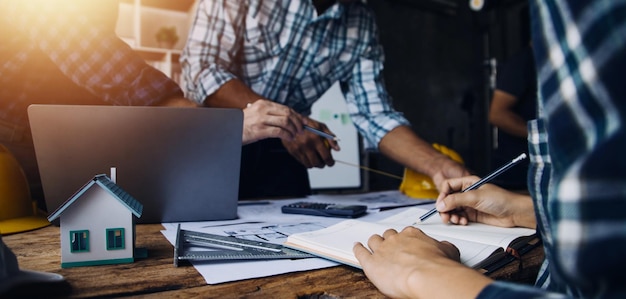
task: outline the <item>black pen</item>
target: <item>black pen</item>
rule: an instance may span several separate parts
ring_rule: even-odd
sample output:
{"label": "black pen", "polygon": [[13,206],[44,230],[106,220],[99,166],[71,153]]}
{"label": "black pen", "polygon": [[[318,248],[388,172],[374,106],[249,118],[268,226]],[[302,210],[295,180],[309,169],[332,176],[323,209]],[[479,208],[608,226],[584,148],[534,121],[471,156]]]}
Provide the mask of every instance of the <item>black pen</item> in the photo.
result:
{"label": "black pen", "polygon": [[[470,191],[478,188],[502,173],[507,170],[514,166],[527,157],[525,153],[522,153],[516,158],[504,165],[494,171],[462,191],[463,192]],[[419,221],[422,222],[427,219],[433,215],[438,211],[434,208],[419,217]]]}
{"label": "black pen", "polygon": [[307,125],[304,125],[304,129],[313,132],[313,133],[325,138],[333,140],[337,142],[341,140],[335,136],[329,134],[325,132],[318,130]]}
{"label": "black pen", "polygon": [[421,202],[406,204],[402,205],[390,206],[385,206],[377,208],[373,208],[372,210],[380,212],[394,209],[399,208],[410,207],[420,205],[432,204],[434,202],[430,200],[428,200],[426,201]]}

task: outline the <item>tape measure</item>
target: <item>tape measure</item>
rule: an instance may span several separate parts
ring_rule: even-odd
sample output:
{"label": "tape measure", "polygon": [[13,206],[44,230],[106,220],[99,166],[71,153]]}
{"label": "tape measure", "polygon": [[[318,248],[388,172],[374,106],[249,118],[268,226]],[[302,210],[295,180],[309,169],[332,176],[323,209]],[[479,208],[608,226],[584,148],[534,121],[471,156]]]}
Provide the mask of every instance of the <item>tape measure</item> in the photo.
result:
{"label": "tape measure", "polygon": [[[242,239],[232,237],[192,231],[186,230],[182,230],[178,223],[176,240],[174,251],[174,266],[177,267],[180,261],[187,261],[196,260],[200,261],[253,260],[280,259],[294,259],[316,257],[307,253],[284,247],[281,245],[265,242]],[[197,247],[210,248],[213,250],[191,250],[191,247]]]}

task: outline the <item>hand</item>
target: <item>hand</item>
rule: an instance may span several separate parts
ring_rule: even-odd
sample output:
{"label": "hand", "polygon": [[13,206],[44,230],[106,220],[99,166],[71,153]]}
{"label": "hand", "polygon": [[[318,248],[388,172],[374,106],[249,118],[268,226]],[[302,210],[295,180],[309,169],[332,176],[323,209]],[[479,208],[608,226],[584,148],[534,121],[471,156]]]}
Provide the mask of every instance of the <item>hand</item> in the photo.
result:
{"label": "hand", "polygon": [[470,175],[465,167],[459,163],[451,159],[446,156],[441,156],[440,158],[433,160],[431,164],[439,166],[439,170],[435,172],[432,176],[433,181],[435,184],[435,186],[440,186],[444,181],[448,179],[461,177]]}
{"label": "hand", "polygon": [[[360,243],[355,244],[353,251],[366,275],[381,292],[390,297],[397,298],[412,298],[423,297],[438,286],[425,284],[424,277],[437,275],[433,272],[449,270],[452,266],[466,268],[459,263],[460,254],[457,248],[449,242],[440,242],[428,236],[418,229],[413,227],[407,227],[399,233],[392,229],[386,231],[382,236],[374,235],[367,241],[371,252]],[[447,280],[448,276],[444,275],[438,279]],[[450,288],[449,284],[443,288]]]}
{"label": "hand", "polygon": [[286,106],[273,102],[267,100],[259,99],[250,104],[243,110],[244,116],[244,123],[242,141],[244,145],[266,138],[280,138],[284,140],[291,140],[303,132],[303,127],[306,123],[306,118]]}
{"label": "hand", "polygon": [[477,176],[469,176],[445,181],[441,186],[436,206],[444,222],[465,225],[469,222],[479,222],[492,225],[504,227],[512,227],[519,226],[531,228],[536,228],[536,223],[532,201],[529,196],[511,192],[491,184],[485,184],[475,190],[461,193],[460,191],[463,190],[479,180]]}
{"label": "hand", "polygon": [[[291,140],[282,139],[282,143],[290,154],[307,168],[317,167],[318,168],[322,168],[326,166],[333,166],[335,162],[333,158],[330,150],[340,151],[340,148],[336,141],[324,138],[306,130]],[[312,127],[330,134],[334,135],[324,124],[307,118],[307,124]]]}
{"label": "hand", "polygon": [[379,149],[384,155],[398,163],[412,169],[416,172],[425,174],[431,177],[435,186],[439,186],[445,179],[469,175],[469,173],[463,166],[437,150],[429,143],[426,142],[416,135],[410,127],[402,125],[393,129],[384,136],[379,143]]}

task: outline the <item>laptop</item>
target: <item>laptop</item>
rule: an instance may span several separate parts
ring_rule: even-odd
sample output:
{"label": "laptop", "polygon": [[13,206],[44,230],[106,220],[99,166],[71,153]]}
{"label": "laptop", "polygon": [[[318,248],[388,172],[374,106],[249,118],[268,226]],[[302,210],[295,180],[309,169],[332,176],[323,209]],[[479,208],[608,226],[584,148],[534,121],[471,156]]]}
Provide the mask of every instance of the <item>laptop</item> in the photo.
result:
{"label": "laptop", "polygon": [[143,205],[143,213],[136,223],[151,223],[220,220],[236,219],[237,215],[238,190],[242,142],[243,114],[240,109],[209,108],[64,105],[30,105],[28,112],[36,155],[48,211],[54,211],[97,174],[105,174],[110,177],[114,167],[116,184],[135,198]]}

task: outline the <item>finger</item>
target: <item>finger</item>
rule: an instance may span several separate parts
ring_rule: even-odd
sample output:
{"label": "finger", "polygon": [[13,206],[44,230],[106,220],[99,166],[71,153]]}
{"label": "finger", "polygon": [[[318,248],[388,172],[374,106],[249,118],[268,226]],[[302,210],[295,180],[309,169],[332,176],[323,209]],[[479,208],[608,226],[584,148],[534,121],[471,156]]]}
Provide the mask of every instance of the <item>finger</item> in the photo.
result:
{"label": "finger", "polygon": [[468,221],[469,218],[467,214],[467,210],[463,208],[458,208],[460,209],[454,209],[450,211],[444,212],[440,212],[439,214],[441,219],[443,223],[449,223],[461,225],[465,225],[469,222]]}
{"label": "finger", "polygon": [[454,178],[445,180],[440,185],[440,193],[437,200],[444,198],[450,194],[459,192],[470,186],[479,180],[479,178],[475,176],[465,176],[467,177]]}
{"label": "finger", "polygon": [[437,203],[450,194],[456,192],[461,189],[459,187],[458,179],[448,179],[442,182],[439,188],[440,192],[437,198]]}
{"label": "finger", "polygon": [[259,114],[266,115],[266,121],[275,126],[278,126],[286,129],[294,133],[298,133],[303,130],[304,122],[304,117],[287,107],[276,103],[272,103],[272,106],[268,106],[263,108]]}
{"label": "finger", "polygon": [[277,115],[284,117],[289,123],[289,126],[293,127],[298,134],[304,131],[304,127],[307,123],[307,118],[288,107],[283,105],[278,105],[280,106],[278,110]]}
{"label": "finger", "polygon": [[354,250],[355,254],[357,257],[357,259],[359,255],[371,255],[372,253],[369,249],[364,246],[361,242],[355,242],[353,248],[353,252]]}
{"label": "finger", "polygon": [[340,151],[341,150],[337,142],[336,141],[325,138],[324,140],[324,144],[326,148],[331,149],[331,148],[336,151]]}
{"label": "finger", "polygon": [[[334,150],[336,151],[340,151],[341,149],[337,141],[339,139],[331,139],[325,138],[325,140],[328,146]],[[333,132],[326,127],[326,125],[322,124],[320,130],[333,136],[337,136]]]}
{"label": "finger", "polygon": [[268,126],[261,129],[263,136],[264,134],[264,138],[268,138],[272,137],[290,141],[294,139],[296,135],[292,132],[281,127],[276,127]]}
{"label": "finger", "polygon": [[329,141],[325,138],[319,138],[317,143],[316,141],[316,143],[315,147],[319,156],[321,160],[324,164],[320,166],[322,167],[327,166],[333,166],[335,163],[334,159],[328,145]]}
{"label": "finger", "polygon": [[469,191],[470,192],[455,193],[449,195],[437,202],[437,210],[440,212],[449,212],[458,209],[467,207],[472,208],[477,208],[481,200],[481,197],[477,196],[477,192]]}
{"label": "finger", "polygon": [[368,240],[368,246],[372,252],[375,252],[377,248],[381,245],[384,240],[385,239],[381,236],[377,234],[373,234]]}
{"label": "finger", "polygon": [[301,155],[308,166],[308,168],[314,167],[319,168],[323,168],[329,163],[334,164],[334,159],[333,159],[329,149],[326,146],[324,142],[324,138],[320,137],[312,132],[306,131],[303,136],[299,138],[304,143],[304,147],[301,151]]}
{"label": "finger", "polygon": [[369,251],[362,243],[358,242],[356,242],[353,247],[353,252],[356,258],[362,266],[365,264],[367,264],[372,257],[372,252]]}
{"label": "finger", "polygon": [[263,100],[256,100],[253,104],[249,104],[243,111],[244,115],[244,121],[247,125],[244,128],[244,134],[247,134],[249,138],[253,138],[251,141],[273,137],[289,140],[293,139],[297,131],[295,126],[289,125],[289,121],[286,117],[267,114],[267,108],[263,108],[270,102]]}
{"label": "finger", "polygon": [[439,243],[439,248],[445,253],[447,257],[456,261],[460,261],[460,252],[458,248],[451,243],[449,242],[444,240]]}
{"label": "finger", "polygon": [[[330,151],[329,150],[323,147],[323,142],[319,140],[316,140],[314,145],[310,147],[308,151],[306,153],[307,159],[312,167],[319,168],[323,168],[326,166],[326,162],[322,156],[322,154],[326,152],[326,153]],[[319,148],[322,147],[322,149]]]}
{"label": "finger", "polygon": [[423,231],[415,227],[411,226],[406,226],[401,232],[401,233],[406,234],[414,235],[415,236],[419,236],[420,234],[424,234]]}
{"label": "finger", "polygon": [[309,169],[315,167],[316,165],[315,163],[316,159],[312,159],[310,154],[311,150],[305,148],[302,152],[301,150],[297,155],[298,157],[298,161],[300,161],[305,167]]}
{"label": "finger", "polygon": [[[469,203],[466,201],[461,202],[454,199],[460,196],[469,196],[464,193],[460,193],[456,194],[452,194],[444,198],[437,201],[436,207],[439,213],[441,218],[444,223],[463,224],[467,224],[467,217],[468,219],[467,211],[467,207],[473,207],[478,204],[472,204],[472,206],[468,206]],[[479,198],[473,195],[472,193],[471,197],[477,200]]]}
{"label": "finger", "polygon": [[[336,151],[340,151],[341,149],[337,141],[335,140],[331,140],[327,139],[327,140],[329,147]],[[332,133],[328,133],[334,136],[337,136]]]}
{"label": "finger", "polygon": [[[338,151],[340,150],[340,148],[338,144],[336,139],[327,139],[328,142],[330,146],[333,150]],[[328,128],[324,123],[319,123],[319,130],[320,130],[333,136],[336,136],[336,134],[335,134],[330,130]]]}
{"label": "finger", "polygon": [[279,129],[285,131],[284,133],[292,139],[301,131],[300,127],[303,126],[296,124],[286,116],[270,116],[265,120],[264,124],[269,127],[274,127]]}
{"label": "finger", "polygon": [[289,107],[281,104],[265,100],[257,100],[252,106],[258,109],[263,110],[264,114],[272,116],[276,116],[283,121],[280,126],[287,129],[287,126],[290,131],[296,133],[300,133],[303,129],[306,122],[306,118]]}
{"label": "finger", "polygon": [[337,151],[341,151],[341,147],[339,145],[336,141],[334,141],[331,143],[332,145],[333,150]]}
{"label": "finger", "polygon": [[332,136],[335,136],[334,139],[330,139],[326,138],[325,139],[328,143],[329,147],[336,151],[340,150],[339,144],[338,146],[337,140],[338,140],[335,134],[330,130],[328,128],[325,124],[311,119],[308,119],[307,117],[308,123],[310,123],[310,126],[318,130],[328,134]]}
{"label": "finger", "polygon": [[382,237],[385,239],[386,239],[394,235],[396,235],[399,233],[394,229],[389,229],[384,232]]}
{"label": "finger", "polygon": [[449,222],[455,224],[462,225],[466,225],[468,221],[467,222],[467,217],[459,214],[455,214],[453,213],[451,214],[450,215]]}
{"label": "finger", "polygon": [[[257,139],[271,138],[269,137],[280,138],[286,140],[290,140],[294,139],[297,133],[296,128],[292,125],[290,126],[286,124],[290,123],[285,119],[280,117],[273,116],[269,117],[266,117],[259,123],[251,127],[259,138]],[[256,118],[263,118],[263,116],[259,116]]]}
{"label": "finger", "polygon": [[303,132],[304,131],[304,127],[306,124],[306,119],[301,115],[291,109],[287,109],[284,115],[281,115],[285,121],[287,126],[294,128],[295,133],[299,134]]}

